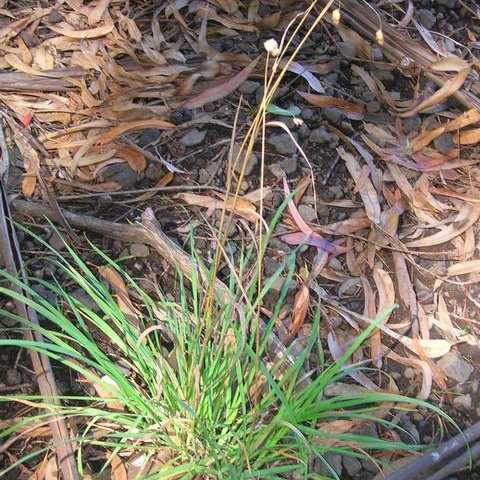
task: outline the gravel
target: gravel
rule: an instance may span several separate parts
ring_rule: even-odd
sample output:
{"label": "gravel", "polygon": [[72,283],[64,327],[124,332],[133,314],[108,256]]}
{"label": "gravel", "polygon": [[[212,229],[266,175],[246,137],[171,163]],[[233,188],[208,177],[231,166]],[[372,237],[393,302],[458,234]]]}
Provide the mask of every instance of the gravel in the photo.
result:
{"label": "gravel", "polygon": [[317,144],[329,143],[333,141],[333,136],[324,128],[320,127],[315,129],[311,131],[309,138],[310,142]]}
{"label": "gravel", "polygon": [[342,466],[342,457],[340,454],[332,453],[327,453],[323,456],[325,460],[329,464],[331,468],[324,464],[325,463],[317,458],[316,465],[316,471],[322,475],[327,476],[329,479],[332,475],[331,469],[333,469],[338,476],[340,476],[342,472],[343,467]]}
{"label": "gravel", "polygon": [[418,19],[419,21],[425,28],[430,29],[435,25],[436,21],[436,17],[432,11],[428,9],[421,9],[419,10],[418,11]]}
{"label": "gravel", "polygon": [[254,93],[261,85],[259,82],[252,81],[246,80],[248,81],[243,82],[239,89],[238,89],[241,94],[245,95],[249,95]]}
{"label": "gravel", "polygon": [[150,253],[149,248],[147,245],[143,244],[135,244],[137,243],[130,245],[130,252],[132,256],[137,257],[148,257],[149,253]]}
{"label": "gravel", "polygon": [[201,144],[205,141],[206,134],[205,130],[192,129],[180,138],[179,142],[185,147],[192,147],[197,146]]}
{"label": "gravel", "polygon": [[433,142],[434,146],[437,150],[443,154],[446,154],[453,150],[455,147],[452,134],[450,132],[446,132],[435,138]]}
{"label": "gravel", "polygon": [[[251,151],[251,153],[247,159],[245,159],[245,150],[243,150],[240,155],[240,156],[235,164],[234,169],[236,173],[240,174],[245,163],[245,175],[250,175],[255,167],[256,167],[258,163],[258,159],[255,153]],[[235,162],[240,151],[241,146],[237,144],[234,144],[232,150],[232,162]]]}
{"label": "gravel", "polygon": [[305,222],[315,222],[316,220],[316,213],[314,207],[310,205],[305,205],[303,204],[298,206],[298,210],[301,216]]}
{"label": "gravel", "polygon": [[463,383],[467,381],[474,370],[473,366],[462,358],[456,351],[451,351],[448,353],[438,361],[438,365],[450,379],[457,381],[459,383]]}
{"label": "gravel", "polygon": [[267,143],[271,146],[275,148],[276,152],[282,155],[291,155],[296,153],[296,147],[291,138],[289,134],[285,133],[283,134],[276,135],[268,138]]}
{"label": "gravel", "polygon": [[357,459],[353,457],[348,456],[344,456],[346,457],[343,457],[343,466],[348,474],[352,477],[353,477],[360,472],[362,467],[361,462]]}

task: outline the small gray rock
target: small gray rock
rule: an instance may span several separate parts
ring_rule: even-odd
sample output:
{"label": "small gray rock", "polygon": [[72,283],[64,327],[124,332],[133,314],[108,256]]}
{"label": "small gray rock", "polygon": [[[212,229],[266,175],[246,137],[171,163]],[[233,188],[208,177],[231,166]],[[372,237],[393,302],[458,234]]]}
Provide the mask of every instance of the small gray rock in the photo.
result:
{"label": "small gray rock", "polygon": [[418,11],[418,19],[419,21],[425,28],[430,29],[435,25],[436,21],[436,17],[432,11],[428,9],[421,9],[419,10]]}
{"label": "small gray rock", "polygon": [[94,312],[98,313],[102,310],[101,309],[97,304],[83,289],[80,288],[70,293],[70,295],[84,306]]}
{"label": "small gray rock", "polygon": [[470,394],[466,394],[464,395],[460,395],[455,397],[453,401],[453,403],[457,405],[461,405],[467,409],[470,409],[472,405],[472,399]]}
{"label": "small gray rock", "polygon": [[403,122],[403,130],[405,134],[408,134],[412,132],[417,133],[419,132],[421,127],[422,123],[421,119],[419,115],[417,115],[410,117],[406,118]]}
{"label": "small gray rock", "polygon": [[435,148],[441,153],[446,154],[448,153],[455,148],[455,144],[454,143],[452,134],[450,132],[446,132],[434,139],[433,143]]}
{"label": "small gray rock", "polygon": [[188,147],[193,147],[201,144],[204,142],[206,135],[206,131],[204,130],[192,129],[185,134],[179,141],[183,146]]}
{"label": "small gray rock", "polygon": [[436,0],[436,3],[441,6],[444,6],[449,9],[454,9],[456,6],[457,0]]}
{"label": "small gray rock", "polygon": [[316,220],[316,213],[314,207],[309,205],[302,204],[298,206],[298,212],[305,222],[315,222]]}
{"label": "small gray rock", "polygon": [[353,457],[348,456],[344,456],[346,457],[343,457],[343,465],[347,473],[352,477],[359,473],[360,472],[362,467],[361,462],[357,459]]}
{"label": "small gray rock", "polygon": [[331,134],[324,128],[320,127],[315,129],[311,131],[309,138],[310,142],[318,144],[329,143],[333,140],[333,138]]}
{"label": "small gray rock", "polygon": [[249,95],[254,93],[254,92],[262,85],[258,82],[247,80],[240,85],[239,89],[238,89],[241,94],[245,95]]}
{"label": "small gray rock", "polygon": [[7,370],[5,380],[6,384],[9,386],[19,385],[22,381],[22,379],[21,374],[15,369],[11,368]]}
{"label": "small gray rock", "polygon": [[300,114],[303,120],[310,120],[312,119],[314,115],[314,110],[312,109],[306,108],[302,110]]}
{"label": "small gray rock", "polygon": [[459,383],[463,383],[467,381],[474,370],[473,366],[462,358],[456,351],[451,351],[448,353],[438,361],[438,365],[445,373],[448,377],[458,382]]}
{"label": "small gray rock", "polygon": [[296,147],[291,138],[289,134],[286,133],[277,135],[268,138],[267,143],[275,148],[276,152],[283,155],[291,155],[296,153]]}
{"label": "small gray rock", "polygon": [[[234,162],[234,169],[236,173],[240,174],[245,163],[245,175],[247,176],[251,174],[253,170],[258,164],[258,158],[253,151],[246,160],[245,157],[245,150],[240,151],[241,146],[235,143],[232,148],[232,162]],[[236,159],[240,152],[240,155],[237,162]]]}
{"label": "small gray rock", "polygon": [[334,124],[338,124],[341,120],[342,118],[342,114],[341,110],[338,109],[333,107],[326,107],[322,109],[322,112],[326,118]]}
{"label": "small gray rock", "polygon": [[376,61],[382,61],[383,59],[383,52],[381,48],[377,46],[374,46],[372,49],[373,60]]}
{"label": "small gray rock", "polygon": [[114,182],[118,183],[123,189],[131,189],[135,184],[137,180],[138,176],[137,172],[136,172],[129,167],[128,163],[119,163],[107,166],[102,170],[101,175],[105,181]]}
{"label": "small gray rock", "polygon": [[339,477],[342,472],[342,457],[340,454],[332,453],[327,453],[323,456],[325,460],[331,467],[330,469],[324,462],[319,459],[316,460],[317,472],[330,478],[332,475],[332,468]]}
{"label": "small gray rock", "polygon": [[161,165],[157,163],[150,163],[147,167],[145,171],[145,177],[150,180],[155,181],[157,181],[165,175],[164,167]]}
{"label": "small gray rock", "polygon": [[133,257],[148,257],[150,252],[148,246],[144,244],[139,244],[135,243],[130,246],[130,252]]}
{"label": "small gray rock", "polygon": [[353,43],[347,42],[338,42],[337,44],[341,51],[344,56],[349,57],[356,57],[357,55],[357,47]]}
{"label": "small gray rock", "polygon": [[137,140],[137,142],[140,147],[144,147],[153,143],[159,142],[158,141],[162,133],[163,132],[159,129],[155,128],[149,128],[142,131]]}
{"label": "small gray rock", "polygon": [[374,100],[367,103],[367,111],[370,113],[374,113],[379,111],[381,107],[380,103],[377,101]]}
{"label": "small gray rock", "polygon": [[296,155],[292,156],[284,159],[281,163],[282,170],[288,175],[296,172],[298,164],[298,161]]}

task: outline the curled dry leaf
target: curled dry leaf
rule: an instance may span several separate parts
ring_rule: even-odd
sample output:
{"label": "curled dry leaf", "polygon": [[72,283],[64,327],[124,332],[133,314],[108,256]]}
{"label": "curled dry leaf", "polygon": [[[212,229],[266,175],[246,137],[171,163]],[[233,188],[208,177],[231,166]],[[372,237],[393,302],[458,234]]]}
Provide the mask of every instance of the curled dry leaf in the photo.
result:
{"label": "curled dry leaf", "polygon": [[466,61],[458,57],[447,57],[438,60],[432,63],[429,68],[432,70],[441,72],[454,71],[458,72],[464,69],[468,69],[471,65]]}
{"label": "curled dry leaf", "polygon": [[[347,251],[346,247],[342,247],[329,242],[315,232],[306,223],[301,216],[292,198],[288,203],[289,211],[301,232],[282,235],[282,240],[291,245],[298,245],[303,244],[315,246],[330,253],[337,254],[345,253]],[[283,179],[285,195],[288,197],[290,194],[290,190],[285,176]]]}
{"label": "curled dry leaf", "polygon": [[322,107],[334,107],[340,109],[344,113],[346,117],[355,120],[360,120],[364,118],[364,113],[363,109],[359,106],[351,103],[342,99],[326,95],[316,95],[301,91],[297,91],[297,93],[310,103],[315,106]]}
{"label": "curled dry leaf", "polygon": [[325,93],[325,90],[321,83],[307,67],[295,61],[289,62],[289,58],[283,58],[279,63],[279,67],[283,68],[287,67],[287,70],[302,76],[308,83],[311,88],[317,92],[323,94]]}
{"label": "curled dry leaf", "polygon": [[447,276],[463,275],[473,273],[480,272],[480,260],[468,260],[470,261],[460,262],[455,264],[448,267],[447,272]]}
{"label": "curled dry leaf", "polygon": [[199,108],[203,106],[207,103],[213,102],[221,99],[235,91],[242,83],[246,81],[253,72],[261,57],[258,57],[236,75],[223,83],[222,84],[213,86],[205,90],[199,94],[191,98],[184,103],[183,106],[190,109]]}
{"label": "curled dry leaf", "polygon": [[125,409],[123,404],[119,402],[111,401],[109,399],[117,399],[121,396],[116,382],[108,376],[106,374],[100,378],[100,382],[92,381],[93,386],[98,396],[104,399],[109,409],[120,411],[124,411]]}
{"label": "curled dry leaf", "polygon": [[[359,191],[362,200],[364,204],[366,213],[368,217],[374,224],[379,225],[381,221],[381,209],[376,191],[372,183],[368,178],[363,183]],[[341,146],[337,150],[340,156],[345,162],[347,168],[354,181],[358,182],[362,173],[362,169],[357,159],[353,155],[345,151]]]}
{"label": "curled dry leaf", "polygon": [[293,307],[293,314],[292,323],[289,334],[291,340],[296,334],[302,326],[305,320],[309,305],[310,296],[308,287],[306,285],[302,285],[296,294]]}
{"label": "curled dry leaf", "polygon": [[[473,109],[464,113],[455,119],[435,129],[425,131],[412,140],[408,149],[412,152],[417,152],[419,151],[428,145],[436,138],[446,132],[456,131],[465,126],[467,126],[480,121],[480,111]],[[480,140],[480,133],[479,138]]]}
{"label": "curled dry leaf", "polygon": [[111,286],[117,296],[119,308],[129,319],[136,328],[138,328],[138,319],[139,313],[131,301],[126,285],[121,275],[111,266],[107,265],[100,268],[99,271],[101,275]]}
{"label": "curled dry leaf", "polygon": [[407,365],[414,368],[417,372],[421,372],[422,376],[422,385],[421,389],[417,395],[417,398],[424,400],[428,399],[430,395],[432,384],[432,372],[428,363],[422,360],[409,357],[410,358],[403,357],[399,355],[392,351],[387,352],[388,357],[402,364]]}
{"label": "curled dry leaf", "polygon": [[142,172],[146,167],[147,163],[145,158],[141,151],[139,151],[130,146],[125,144],[120,144],[122,145],[117,146],[117,155],[123,159],[127,161],[131,169],[137,172]]}
{"label": "curled dry leaf", "polygon": [[[385,270],[378,268],[374,268],[373,272],[373,276],[378,292],[378,302],[377,315],[379,315],[394,304],[395,300],[395,290],[390,275]],[[371,355],[373,363],[379,367],[382,365],[382,352],[381,335],[380,330],[376,329],[372,335],[370,341]],[[384,325],[388,322],[390,315],[387,315],[381,324]]]}
{"label": "curled dry leaf", "polygon": [[445,300],[443,294],[440,294],[438,298],[437,312],[439,321],[445,327],[441,329],[446,339],[451,342],[455,342],[457,340],[456,336],[451,333],[454,329],[454,326],[451,320]]}
{"label": "curled dry leaf", "polygon": [[[334,333],[330,332],[327,336],[327,341],[330,352],[334,360],[337,361],[340,359],[347,349],[346,350],[345,346],[340,345]],[[359,371],[351,371],[347,374],[361,385],[369,390],[378,390],[378,388],[363,372]],[[347,360],[344,365],[344,368],[351,366],[351,361]]]}
{"label": "curled dry leaf", "polygon": [[223,199],[218,199],[204,195],[200,195],[189,193],[181,193],[173,197],[184,201],[189,204],[204,207],[210,210],[222,210],[223,208],[252,222],[256,222],[259,218],[256,208],[252,203],[242,198],[231,195],[227,197],[226,201]]}
{"label": "curled dry leaf", "polygon": [[439,232],[427,237],[409,242],[405,244],[408,248],[418,248],[439,245],[445,243],[462,234],[476,222],[480,217],[480,205],[474,205],[466,204],[461,209],[457,216],[451,224],[446,227],[442,227]]}
{"label": "curled dry leaf", "polygon": [[411,109],[405,112],[398,114],[402,117],[410,117],[415,115],[446,100],[462,87],[470,71],[470,67],[461,70],[452,78],[446,81],[441,88],[427,98]]}
{"label": "curled dry leaf", "polygon": [[110,33],[114,29],[114,25],[112,21],[106,21],[104,25],[89,29],[79,30],[74,30],[68,23],[64,22],[56,24],[49,24],[47,25],[49,29],[59,34],[70,38],[81,39],[91,39],[104,36]]}
{"label": "curled dry leaf", "polygon": [[480,140],[480,128],[473,128],[475,129],[464,130],[454,137],[454,139],[458,144],[463,145],[472,145],[477,144]]}

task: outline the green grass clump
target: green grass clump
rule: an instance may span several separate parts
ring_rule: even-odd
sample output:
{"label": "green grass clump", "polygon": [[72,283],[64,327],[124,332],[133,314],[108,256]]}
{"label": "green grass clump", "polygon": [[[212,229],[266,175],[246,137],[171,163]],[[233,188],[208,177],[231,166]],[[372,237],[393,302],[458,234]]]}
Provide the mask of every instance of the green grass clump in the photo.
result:
{"label": "green grass clump", "polygon": [[[359,336],[340,360],[330,365],[323,364],[308,374],[311,381],[304,381],[303,366],[313,351],[320,360],[324,357],[319,337],[320,307],[313,312],[313,332],[307,346],[293,366],[286,369],[271,366],[267,361],[265,340],[260,341],[246,329],[256,318],[257,308],[275,280],[287,268],[286,280],[268,327],[272,328],[284,302],[295,267],[294,255],[258,293],[254,279],[247,289],[239,289],[238,279],[246,285],[254,250],[244,251],[228,284],[229,298],[217,299],[207,313],[204,291],[196,273],[187,285],[178,275],[178,301],[159,291],[149,296],[121,267],[92,245],[103,262],[122,276],[140,311],[134,321],[123,313],[109,289],[75,252],[67,246],[68,256],[52,251],[52,260],[63,274],[62,282],[30,278],[31,285],[40,284],[59,298],[56,305],[43,298],[35,290],[3,271],[0,294],[21,300],[42,317],[41,327],[4,310],[0,314],[18,320],[19,328],[4,330],[0,345],[36,350],[49,356],[59,373],[83,380],[96,387],[96,395],[91,388],[78,395],[62,395],[60,407],[47,398],[31,395],[0,398],[4,402],[27,400],[39,410],[0,433],[2,440],[20,433],[29,425],[44,424],[51,416],[63,414],[74,427],[79,471],[85,476],[89,457],[105,453],[103,469],[108,469],[115,458],[126,461],[136,458],[128,468],[137,472],[132,478],[153,479],[238,479],[325,478],[311,470],[316,459],[328,465],[324,458],[325,453],[338,453],[362,459],[370,452],[395,449],[413,451],[421,447],[350,433],[334,433],[322,430],[322,425],[335,419],[378,422],[391,426],[387,419],[376,418],[374,414],[381,402],[397,402],[428,406],[423,402],[392,394],[374,392],[325,397],[325,387],[346,375],[343,364],[368,336],[376,325],[371,326]],[[53,445],[45,445],[5,468],[0,476],[24,462],[45,454]],[[96,306],[82,304],[64,288],[65,283],[82,289]],[[43,334],[44,342],[19,340],[19,333],[28,328]],[[8,281],[20,285],[32,298],[19,295],[8,287]],[[331,478],[339,478],[331,468]],[[241,303],[241,317],[237,307]]]}

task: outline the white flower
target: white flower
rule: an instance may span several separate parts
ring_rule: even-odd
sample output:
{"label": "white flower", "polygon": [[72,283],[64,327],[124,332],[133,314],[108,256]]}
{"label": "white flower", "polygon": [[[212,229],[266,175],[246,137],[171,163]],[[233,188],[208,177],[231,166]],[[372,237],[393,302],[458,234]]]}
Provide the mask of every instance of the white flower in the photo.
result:
{"label": "white flower", "polygon": [[276,57],[280,54],[280,50],[277,42],[275,39],[271,38],[264,42],[264,49],[274,57]]}

